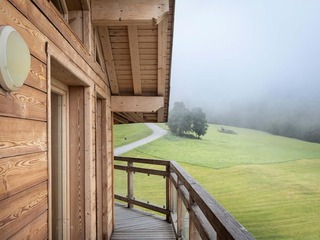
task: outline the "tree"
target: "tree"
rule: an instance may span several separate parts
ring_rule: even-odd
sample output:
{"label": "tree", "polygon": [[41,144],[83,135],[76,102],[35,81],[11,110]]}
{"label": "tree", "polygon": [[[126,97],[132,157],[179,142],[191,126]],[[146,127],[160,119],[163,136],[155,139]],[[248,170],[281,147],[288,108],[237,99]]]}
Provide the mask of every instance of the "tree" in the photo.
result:
{"label": "tree", "polygon": [[204,112],[203,112],[201,108],[194,108],[191,112],[191,116],[192,122],[191,129],[196,135],[199,138],[204,135],[205,135],[208,128],[208,126],[206,116]]}
{"label": "tree", "polygon": [[185,106],[183,102],[176,102],[171,112],[170,111],[170,116],[168,122],[168,126],[171,132],[180,136],[191,130],[191,123],[190,112]]}
{"label": "tree", "polygon": [[169,128],[172,133],[181,136],[186,135],[189,133],[195,133],[196,137],[200,138],[201,135],[202,137],[206,133],[208,126],[205,113],[204,114],[201,108],[196,108],[194,109],[190,112],[185,106],[183,102],[176,102],[173,108],[170,112],[170,114],[169,119],[167,124]]}

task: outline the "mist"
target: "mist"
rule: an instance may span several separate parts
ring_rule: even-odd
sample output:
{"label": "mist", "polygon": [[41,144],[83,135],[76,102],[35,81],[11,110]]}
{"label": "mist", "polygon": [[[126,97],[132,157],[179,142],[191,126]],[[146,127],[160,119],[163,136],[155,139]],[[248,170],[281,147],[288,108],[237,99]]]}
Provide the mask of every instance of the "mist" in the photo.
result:
{"label": "mist", "polygon": [[295,0],[242,1],[230,0],[224,1],[202,0],[197,1],[185,0],[176,2],[174,39],[170,105],[180,100],[190,107],[201,107],[206,111],[209,121],[213,122],[266,130],[276,123],[284,125],[290,124],[307,131],[320,130],[320,30],[320,1],[312,0],[305,1]]}

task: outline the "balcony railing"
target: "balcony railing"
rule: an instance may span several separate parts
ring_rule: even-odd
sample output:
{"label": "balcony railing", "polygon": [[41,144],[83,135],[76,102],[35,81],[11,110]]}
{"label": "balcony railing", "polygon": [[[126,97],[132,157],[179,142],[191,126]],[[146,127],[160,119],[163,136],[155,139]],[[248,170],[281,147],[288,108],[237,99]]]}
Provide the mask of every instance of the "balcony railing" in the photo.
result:
{"label": "balcony railing", "polygon": [[[254,239],[252,235],[241,225],[199,184],[178,164],[174,161],[143,159],[119,157],[115,157],[115,170],[126,171],[126,176],[127,192],[126,196],[122,196],[115,194],[116,199],[127,203],[130,209],[134,205],[139,206],[165,215],[167,220],[173,224],[177,238],[198,239]],[[142,200],[136,199],[134,192],[134,173],[139,173],[158,176],[165,178],[163,192],[156,193],[165,195],[165,204],[161,207]],[[155,184],[154,189],[159,189],[159,181],[154,181]]]}

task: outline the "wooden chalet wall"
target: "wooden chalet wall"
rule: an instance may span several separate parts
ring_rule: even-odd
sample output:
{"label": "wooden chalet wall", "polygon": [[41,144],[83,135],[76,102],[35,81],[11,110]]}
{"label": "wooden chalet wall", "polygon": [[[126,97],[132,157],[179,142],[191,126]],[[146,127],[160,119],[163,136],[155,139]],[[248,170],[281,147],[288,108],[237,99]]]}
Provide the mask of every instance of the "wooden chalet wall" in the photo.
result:
{"label": "wooden chalet wall", "polygon": [[[50,1],[44,0],[0,0],[0,25],[10,25],[18,31],[28,44],[31,54],[31,69],[25,84],[17,91],[8,92],[0,87],[0,239],[45,239],[50,238],[50,186],[50,160],[51,156],[50,103],[51,82],[53,77],[69,86],[71,96],[82,95],[81,101],[70,103],[74,108],[70,109],[70,118],[73,114],[82,117],[80,123],[73,123],[75,128],[79,129],[83,142],[79,146],[79,152],[74,153],[70,152],[70,156],[76,156],[69,161],[76,166],[80,166],[82,170],[78,176],[82,185],[81,199],[82,203],[81,214],[77,231],[74,236],[84,239],[109,239],[112,232],[114,221],[113,199],[112,128],[113,118],[110,106],[110,89],[105,67],[98,64],[103,62],[99,53],[99,42],[96,36],[96,30],[90,22],[90,4],[86,1],[78,1],[86,3],[82,10],[83,21],[82,32],[72,31],[78,28],[68,24]],[[77,203],[70,202],[70,208],[77,207]],[[76,109],[81,109],[82,113],[71,111]],[[72,184],[69,188],[79,188]],[[69,132],[76,135],[75,131]]]}

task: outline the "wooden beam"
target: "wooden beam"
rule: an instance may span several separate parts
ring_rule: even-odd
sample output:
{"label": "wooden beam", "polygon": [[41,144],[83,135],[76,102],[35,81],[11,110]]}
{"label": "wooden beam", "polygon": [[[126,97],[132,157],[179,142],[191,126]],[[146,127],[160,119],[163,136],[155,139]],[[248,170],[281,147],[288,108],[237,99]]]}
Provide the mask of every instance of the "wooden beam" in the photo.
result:
{"label": "wooden beam", "polygon": [[163,122],[164,120],[164,107],[163,107],[159,109],[157,113],[157,121],[159,122]]}
{"label": "wooden beam", "polygon": [[155,97],[130,96],[111,96],[111,111],[116,112],[155,112],[159,109],[164,106],[164,97],[159,96]]}
{"label": "wooden beam", "polygon": [[168,24],[168,18],[166,17],[159,23],[158,30],[158,95],[160,96],[164,96],[165,92],[165,84],[166,70],[167,50],[167,44]]}
{"label": "wooden beam", "polygon": [[117,79],[114,62],[111,44],[110,40],[109,35],[108,27],[99,27],[98,29],[100,36],[102,48],[104,55],[104,56],[106,63],[107,71],[111,89],[112,94],[119,94],[119,89]]}
{"label": "wooden beam", "polygon": [[[159,23],[158,28],[158,84],[157,89],[159,97],[160,96],[164,96],[165,94],[166,71],[167,69],[167,44],[168,24],[168,18],[166,17]],[[164,119],[164,108],[160,108],[158,112],[157,117],[158,122],[162,122]]]}
{"label": "wooden beam", "polygon": [[121,25],[140,24],[138,25],[156,23],[160,22],[164,15],[166,15],[169,11],[169,0],[120,0],[122,1],[114,0],[103,1],[101,0],[95,0],[91,2],[92,14],[92,21],[94,25]]}
{"label": "wooden beam", "polygon": [[140,67],[139,48],[138,38],[137,27],[136,25],[131,25],[133,26],[128,26],[128,32],[129,42],[130,52],[131,64],[133,81],[134,95],[141,95],[142,92],[141,87],[141,82]]}

